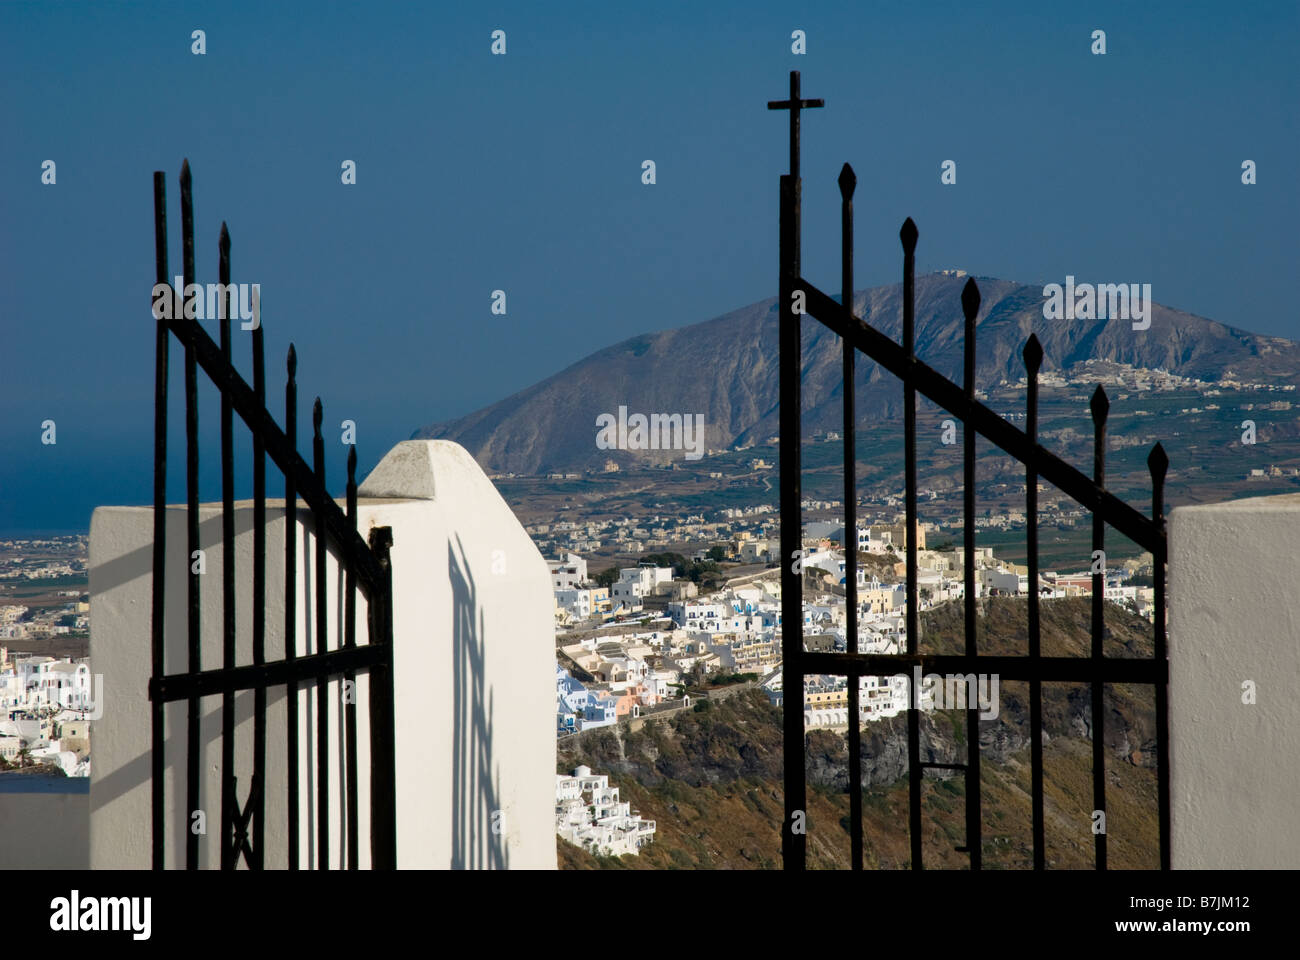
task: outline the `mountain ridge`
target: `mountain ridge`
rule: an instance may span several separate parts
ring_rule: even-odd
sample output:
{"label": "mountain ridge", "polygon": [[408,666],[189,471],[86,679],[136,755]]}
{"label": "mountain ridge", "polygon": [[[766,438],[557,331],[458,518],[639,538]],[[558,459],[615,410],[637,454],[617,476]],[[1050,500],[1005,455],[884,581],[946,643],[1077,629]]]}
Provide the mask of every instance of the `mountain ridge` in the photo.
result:
{"label": "mountain ridge", "polygon": [[[771,297],[695,324],[629,337],[578,360],[552,376],[470,414],[416,429],[411,438],[443,438],[461,443],[488,471],[533,474],[556,470],[599,469],[608,458],[624,464],[633,457],[663,461],[682,452],[603,450],[596,445],[596,418],[624,406],[630,413],[704,414],[707,449],[719,450],[766,439],[778,431],[777,299]],[[1044,318],[1042,287],[978,276],[982,304],[977,318],[976,383],[983,389],[1024,376],[1021,349],[1032,331],[1044,348],[1043,371],[1068,371],[1092,358],[1213,381],[1229,373],[1251,381],[1266,381],[1300,372],[1300,343],[1256,334],[1152,302],[1149,329],[1136,331],[1128,319],[1062,320]],[[916,278],[916,347],[919,358],[958,383],[962,375],[964,321],[959,296],[967,279],[948,273],[932,273]],[[840,339],[811,317],[802,325],[804,431],[838,430],[842,424]],[[859,421],[902,416],[901,384],[866,356],[858,354],[855,380]],[[901,339],[901,283],[859,290],[853,297],[855,314],[897,342]]]}

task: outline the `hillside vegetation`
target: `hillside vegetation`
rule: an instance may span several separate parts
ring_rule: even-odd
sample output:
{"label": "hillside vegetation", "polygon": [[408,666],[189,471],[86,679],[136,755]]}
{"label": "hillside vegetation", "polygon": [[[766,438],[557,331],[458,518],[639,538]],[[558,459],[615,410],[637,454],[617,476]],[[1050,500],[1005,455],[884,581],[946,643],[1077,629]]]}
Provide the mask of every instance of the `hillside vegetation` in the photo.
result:
{"label": "hillside vegetation", "polygon": [[[784,814],[781,713],[755,690],[648,723],[634,734],[619,726],[564,740],[559,749],[559,772],[584,764],[609,776],[635,810],[657,822],[656,840],[637,856],[598,858],[559,840],[560,866],[569,869],[773,869],[781,866],[779,825]],[[1108,855],[1111,869],[1158,867],[1153,693],[1148,686],[1107,685],[1106,708]],[[1085,684],[1044,684],[1044,794],[1048,867],[1085,870],[1093,866],[1090,692]],[[1028,684],[1003,682],[998,717],[980,723],[984,868],[1027,868],[1032,865]],[[865,864],[874,870],[909,867],[906,717],[902,715],[864,725],[862,772]],[[806,734],[808,791],[808,865],[815,870],[849,868],[848,750],[844,733],[816,729]],[[969,858],[953,849],[965,843],[965,776],[926,771],[922,797],[923,859],[928,868],[966,869]],[[1052,601],[1042,605],[1043,655],[1086,656],[1090,646],[1090,601]],[[980,603],[980,653],[1013,655],[1026,653],[1025,600],[995,598]],[[921,757],[931,762],[964,762],[967,753],[964,717],[959,711],[937,711],[921,716]],[[922,652],[956,653],[964,643],[962,605],[952,602],[922,614]],[[1149,656],[1151,625],[1107,604],[1107,656]]]}

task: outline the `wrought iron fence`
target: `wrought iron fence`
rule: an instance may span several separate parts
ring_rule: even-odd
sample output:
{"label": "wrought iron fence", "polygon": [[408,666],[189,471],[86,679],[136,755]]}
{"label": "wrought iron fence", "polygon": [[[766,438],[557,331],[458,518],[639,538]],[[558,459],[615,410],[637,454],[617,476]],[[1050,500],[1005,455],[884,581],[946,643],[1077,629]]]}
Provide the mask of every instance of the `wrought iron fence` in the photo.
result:
{"label": "wrought iron fence", "polygon": [[[296,450],[297,395],[295,350],[288,348],[284,431],[266,407],[263,330],[258,313],[252,332],[253,387],[248,386],[231,361],[230,234],[223,222],[219,244],[220,347],[186,310],[156,311],[155,415],[151,715],[152,864],[156,870],[166,866],[165,704],[186,701],[185,815],[203,808],[200,786],[200,705],[202,698],[221,696],[220,867],[233,870],[241,857],[249,868],[260,869],[265,861],[267,689],[284,687],[287,716],[285,816],[290,870],[300,867],[299,686],[314,683],[317,722],[315,767],[317,836],[315,863],[331,866],[327,685],[332,677],[355,683],[358,672],[368,673],[370,782],[370,861],[373,868],[395,868],[394,738],[392,652],[391,528],[373,528],[367,545],[357,531],[356,446],[349,448],[345,514],[326,489],[321,400],[316,398],[313,414],[313,466],[309,466]],[[169,347],[173,334],[184,348],[187,558],[200,549],[197,372],[200,366],[221,395],[222,553],[222,664],[204,669],[200,654],[201,577],[191,568],[187,581],[187,661],[185,670],[168,674],[165,661],[167,416]],[[237,663],[233,413],[238,413],[251,432],[253,458],[252,663]],[[266,658],[266,458],[283,473],[285,531],[283,657],[277,661]],[[356,697],[343,702],[345,849],[334,860],[352,870],[360,866]],[[309,522],[315,538],[315,646],[297,655],[296,528]],[[252,777],[242,804],[234,771],[236,691],[254,691]],[[327,547],[332,547],[345,580],[342,643],[328,650],[326,575]],[[178,306],[195,280],[192,180],[187,160],[180,174],[184,290],[175,292]],[[169,285],[164,173],[153,173],[157,284]],[[368,642],[357,645],[356,596],[359,590],[367,601]],[[199,832],[186,828],[185,868],[199,868]],[[309,517],[300,519],[297,500],[302,499]]]}
{"label": "wrought iron fence", "polygon": [[[803,870],[806,856],[804,679],[808,673],[848,677],[851,866],[863,869],[861,749],[858,678],[914,671],[965,675],[984,672],[1030,684],[1033,868],[1045,869],[1042,742],[1042,683],[1078,682],[1091,684],[1093,809],[1105,812],[1104,683],[1152,685],[1155,695],[1160,869],[1170,869],[1169,745],[1165,597],[1166,539],[1162,492],[1169,459],[1158,442],[1148,457],[1153,493],[1151,518],[1143,515],[1105,489],[1105,426],[1109,401],[1100,385],[1090,401],[1094,427],[1094,471],[1091,479],[1043,448],[1037,441],[1038,373],[1044,352],[1033,334],[1022,351],[1028,379],[1026,427],[1022,432],[975,399],[975,342],[980,293],[972,278],[960,294],[965,321],[963,386],[956,385],[916,357],[914,331],[915,251],[919,232],[910,217],[903,225],[902,345],[853,315],[853,195],[857,179],[847,162],[841,170],[842,286],[839,304],[801,275],[800,111],[825,106],[821,99],[801,99],[799,72],[791,71],[789,99],[769,102],[768,108],[790,110],[790,174],[780,177],[779,349],[780,353],[780,493],[782,576],[782,634],[786,815],[782,833],[785,869]],[[1103,550],[1107,524],[1153,554],[1154,578],[1154,656],[1145,659],[1103,657],[1105,577],[1094,565],[1092,576],[1091,649],[1089,658],[1041,656],[1037,522],[1037,482],[1049,481],[1092,513],[1092,549]],[[858,646],[856,550],[848,546],[856,526],[854,363],[858,350],[902,381],[904,396],[906,567],[906,654],[863,654]],[[841,337],[843,349],[843,422],[847,652],[806,652],[802,634],[802,580],[795,563],[801,549],[801,299],[806,313]],[[963,422],[965,654],[931,655],[918,652],[916,397],[919,393]],[[1029,656],[980,656],[976,641],[975,552],[975,438],[979,434],[1026,467]],[[914,699],[907,713],[911,868],[922,869],[921,788],[924,769],[939,768],[965,772],[966,851],[972,869],[980,869],[982,860],[978,710],[967,699],[965,764],[925,763],[920,758],[920,722]],[[1094,834],[1095,866],[1106,869],[1107,843],[1104,830]]]}

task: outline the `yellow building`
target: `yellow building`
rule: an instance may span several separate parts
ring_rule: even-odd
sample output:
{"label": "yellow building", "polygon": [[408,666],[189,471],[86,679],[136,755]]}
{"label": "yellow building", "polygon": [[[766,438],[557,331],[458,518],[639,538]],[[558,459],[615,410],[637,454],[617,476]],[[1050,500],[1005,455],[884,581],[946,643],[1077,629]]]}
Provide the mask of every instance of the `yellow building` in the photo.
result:
{"label": "yellow building", "polygon": [[818,692],[805,692],[805,709],[821,709],[848,708],[848,690],[847,686],[837,690]]}
{"label": "yellow building", "polygon": [[612,604],[608,587],[595,587],[587,590],[591,612],[593,616],[598,615],[603,619],[608,619],[612,614]]}

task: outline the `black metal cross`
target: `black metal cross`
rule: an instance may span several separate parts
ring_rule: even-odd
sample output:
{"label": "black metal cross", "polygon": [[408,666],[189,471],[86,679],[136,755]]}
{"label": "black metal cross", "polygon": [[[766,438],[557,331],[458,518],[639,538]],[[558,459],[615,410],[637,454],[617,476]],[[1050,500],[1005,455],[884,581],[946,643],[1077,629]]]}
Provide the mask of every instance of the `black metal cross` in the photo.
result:
{"label": "black metal cross", "polygon": [[790,94],[788,100],[776,101],[769,101],[767,105],[769,110],[790,109],[790,175],[793,180],[799,180],[800,109],[824,107],[824,99],[800,99],[800,71],[790,71]]}

